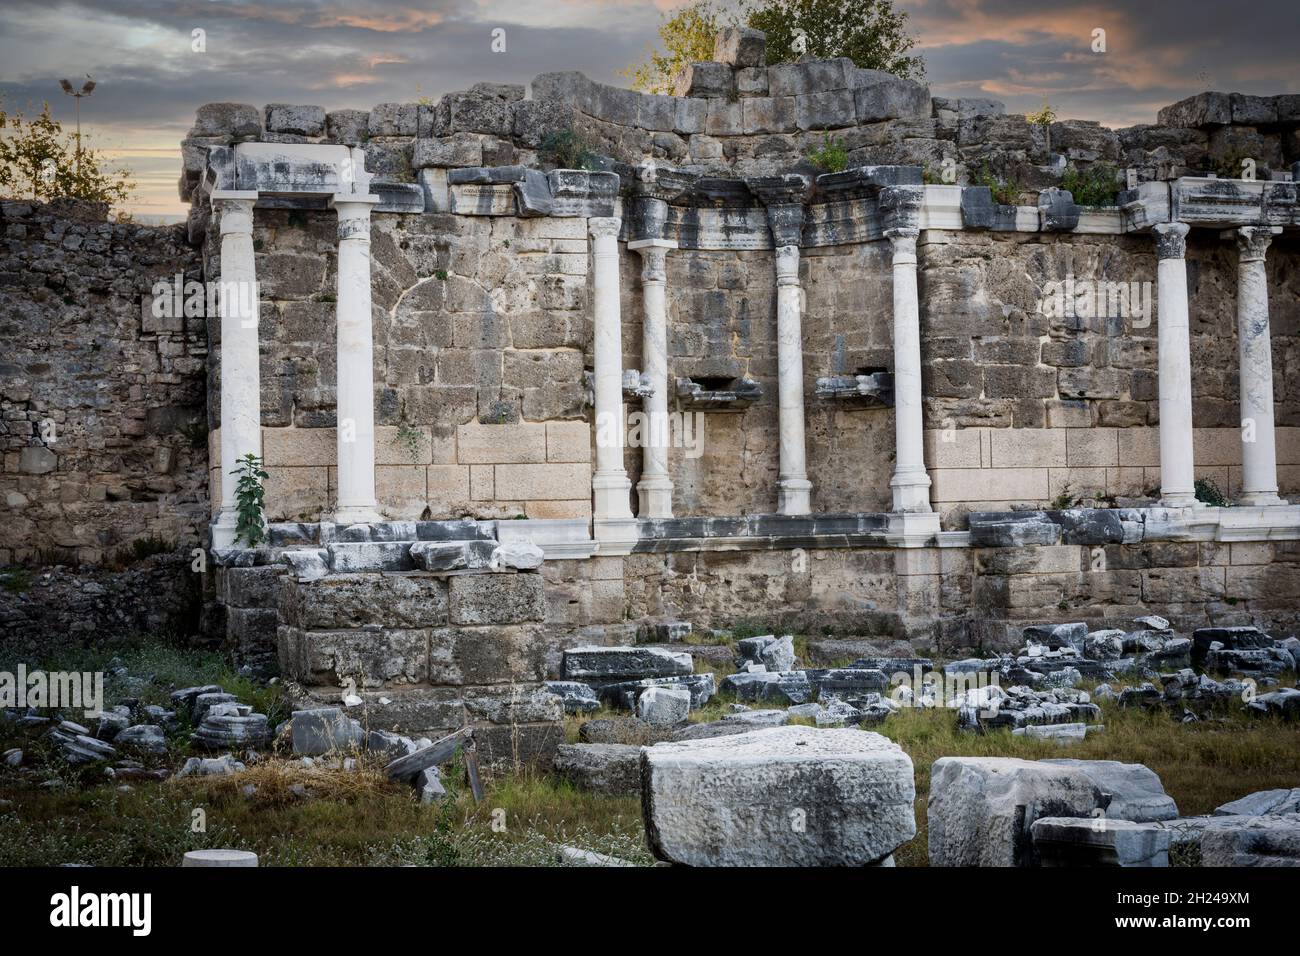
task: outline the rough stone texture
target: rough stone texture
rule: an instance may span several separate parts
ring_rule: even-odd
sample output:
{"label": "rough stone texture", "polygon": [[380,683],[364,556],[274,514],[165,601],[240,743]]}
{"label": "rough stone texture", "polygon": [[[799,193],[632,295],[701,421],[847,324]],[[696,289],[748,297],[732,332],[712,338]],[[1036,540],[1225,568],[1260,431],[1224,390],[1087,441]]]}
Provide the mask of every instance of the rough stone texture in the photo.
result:
{"label": "rough stone texture", "polygon": [[607,680],[683,676],[693,673],[693,663],[689,653],[672,651],[656,647],[615,647],[577,646],[564,651],[563,670],[565,678]]}
{"label": "rough stone texture", "polygon": [[1230,825],[1207,828],[1200,837],[1201,865],[1208,867],[1300,867],[1300,813],[1287,814],[1249,817],[1232,817]]}
{"label": "rough stone texture", "polygon": [[454,625],[514,624],[545,620],[546,608],[542,577],[535,573],[495,573],[482,575],[458,575],[449,579],[449,620]]}
{"label": "rough stone texture", "polygon": [[1045,817],[1034,821],[1031,827],[1034,848],[1043,867],[1107,866],[1128,867],[1168,867],[1171,836],[1169,831],[1156,826],[1109,818],[1100,826],[1097,821],[1077,818]]}
{"label": "rough stone texture", "polygon": [[557,749],[554,762],[555,771],[580,789],[608,795],[634,795],[640,793],[640,747],[622,744],[562,744]]}
{"label": "rough stone texture", "polygon": [[649,846],[658,858],[687,865],[858,866],[881,861],[915,834],[913,769],[909,757],[893,743],[876,734],[852,730],[818,730],[802,727],[776,727],[733,736],[658,745],[643,750],[641,758],[642,802]]}
{"label": "rough stone texture", "polygon": [[1293,813],[1300,813],[1300,788],[1280,789],[1256,792],[1222,805],[1214,810],[1214,815],[1219,816],[1239,815],[1244,816],[1257,816]]}
{"label": "rough stone texture", "polygon": [[1101,760],[1052,759],[1043,762],[1071,767],[1083,771],[1102,792],[1110,795],[1110,801],[1105,810],[1106,819],[1139,822],[1147,822],[1175,819],[1178,815],[1176,803],[1166,794],[1158,776],[1143,764],[1127,764],[1117,761]]}
{"label": "rough stone texture", "polygon": [[1037,862],[1030,829],[1035,820],[1044,817],[1091,817],[1104,803],[1101,791],[1083,771],[1050,763],[1006,758],[943,757],[932,766],[927,818],[930,862],[931,866],[1031,866]]}

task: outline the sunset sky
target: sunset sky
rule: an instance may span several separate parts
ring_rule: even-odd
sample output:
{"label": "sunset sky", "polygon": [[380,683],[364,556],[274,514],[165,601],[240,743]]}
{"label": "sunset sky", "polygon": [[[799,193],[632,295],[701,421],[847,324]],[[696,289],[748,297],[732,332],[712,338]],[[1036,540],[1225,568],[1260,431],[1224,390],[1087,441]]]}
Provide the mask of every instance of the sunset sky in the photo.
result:
{"label": "sunset sky", "polygon": [[[58,89],[61,76],[79,83],[90,73],[100,86],[83,105],[83,127],[96,146],[133,171],[139,187],[130,208],[140,217],[178,217],[183,210],[176,193],[180,141],[198,105],[211,101],[312,103],[331,109],[436,96],[485,80],[526,83],[542,71],[579,69],[598,81],[627,85],[618,73],[653,43],[662,12],[680,5],[676,0],[551,0],[544,2],[437,0],[425,4],[378,0],[179,0],[4,0],[0,5],[0,86],[4,109],[37,111],[48,98],[57,117],[71,124],[74,103]],[[1037,109],[1046,96],[1062,118],[1097,119],[1112,127],[1154,121],[1157,108],[1204,89],[1261,93],[1300,92],[1300,28],[1294,0],[1259,0],[1229,7],[1219,0],[1119,0],[1094,3],[1063,0],[901,0],[935,95],[995,96],[1016,112]],[[505,29],[506,51],[491,53],[492,30]],[[1106,30],[1107,52],[1092,52],[1092,32]],[[206,52],[191,51],[193,30],[206,32]]]}

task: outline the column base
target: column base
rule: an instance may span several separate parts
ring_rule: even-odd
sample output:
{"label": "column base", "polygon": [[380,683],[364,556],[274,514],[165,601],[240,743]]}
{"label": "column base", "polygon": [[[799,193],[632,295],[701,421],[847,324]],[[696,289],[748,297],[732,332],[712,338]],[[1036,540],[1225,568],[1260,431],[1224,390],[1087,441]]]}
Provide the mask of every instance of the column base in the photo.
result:
{"label": "column base", "polygon": [[1204,507],[1205,503],[1196,499],[1194,492],[1163,492],[1159,502],[1159,507],[1170,508],[1189,508]]}
{"label": "column base", "polygon": [[638,518],[672,518],[672,481],[666,476],[642,477],[637,486],[639,501]]}
{"label": "column base", "polygon": [[890,482],[893,500],[892,512],[927,513],[932,511],[929,496],[931,482],[927,473],[923,470],[918,472],[899,473],[895,472]]}
{"label": "column base", "polygon": [[385,521],[375,508],[364,506],[351,506],[340,509],[336,512],[333,519],[337,525],[344,526],[359,524],[369,524]]}
{"label": "column base", "polygon": [[596,542],[596,555],[626,555],[631,553],[639,538],[639,530],[637,518],[593,518],[593,536]]}
{"label": "column base", "polygon": [[237,523],[234,509],[228,510],[222,508],[210,527],[211,548],[215,550],[234,547],[235,543]]}
{"label": "column base", "polygon": [[630,504],[631,482],[623,471],[594,475],[592,479],[593,503],[593,516],[596,521],[608,520],[619,521],[634,520]]}
{"label": "column base", "polygon": [[1253,492],[1240,494],[1236,500],[1236,504],[1240,506],[1257,507],[1285,507],[1290,503],[1273,492]]}
{"label": "column base", "polygon": [[811,513],[811,482],[805,478],[788,478],[777,481],[778,493],[778,513],[784,515],[805,515]]}
{"label": "column base", "polygon": [[924,512],[895,512],[890,514],[885,532],[886,541],[895,547],[916,548],[935,545],[941,528],[939,513],[931,511]]}

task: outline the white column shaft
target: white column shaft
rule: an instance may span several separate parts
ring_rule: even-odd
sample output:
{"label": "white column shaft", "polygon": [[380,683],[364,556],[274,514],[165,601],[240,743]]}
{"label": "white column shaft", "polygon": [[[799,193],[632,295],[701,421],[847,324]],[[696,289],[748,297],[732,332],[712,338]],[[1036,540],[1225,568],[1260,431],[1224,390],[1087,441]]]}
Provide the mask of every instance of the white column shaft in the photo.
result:
{"label": "white column shaft", "polygon": [[894,512],[930,512],[929,492],[930,482],[924,462],[919,306],[917,280],[916,229],[895,229],[886,233],[892,244],[893,334],[896,437],[895,467],[891,482]]}
{"label": "white column shaft", "polygon": [[370,197],[339,196],[332,203],[338,212],[337,343],[337,461],[338,483],[336,522],[346,524],[379,520],[375,489],[375,446],[370,239],[370,210],[376,200]]}
{"label": "white column shaft", "polygon": [[797,245],[785,245],[776,250],[778,400],[779,434],[778,513],[790,515],[801,515],[810,513],[811,482],[807,479],[803,381],[802,296],[798,273],[800,252]]}
{"label": "white column shaft", "polygon": [[[630,499],[630,483],[624,467],[625,425],[622,398],[622,345],[617,237],[621,220],[613,217],[593,217],[588,221],[593,243],[592,258],[593,280],[595,411],[596,425],[596,467],[593,476],[593,515],[597,539],[602,537],[601,522],[632,522]],[[618,536],[627,536],[624,528]]]}
{"label": "white column shaft", "polygon": [[644,401],[643,455],[642,474],[638,484],[640,518],[672,518],[672,484],[669,474],[668,450],[670,438],[668,412],[669,379],[668,372],[668,340],[666,286],[666,263],[668,244],[661,240],[648,240],[635,246],[643,260],[642,283],[643,318],[643,371],[653,391]]}
{"label": "white column shaft", "polygon": [[1276,505],[1285,503],[1278,495],[1275,437],[1273,375],[1265,256],[1273,234],[1269,227],[1245,227],[1237,231],[1239,251],[1239,279],[1237,304],[1242,432],[1242,470],[1241,503],[1255,505]]}
{"label": "white column shaft", "polygon": [[213,547],[226,547],[233,544],[237,522],[236,475],[239,460],[250,453],[261,459],[262,451],[260,415],[259,304],[252,233],[255,193],[218,194],[213,195],[213,203],[220,216],[220,323],[221,327],[220,386],[221,395],[220,436],[221,507],[213,533]]}
{"label": "white column shaft", "polygon": [[1195,506],[1193,444],[1193,430],[1188,295],[1185,259],[1185,238],[1189,227],[1181,223],[1168,223],[1154,227],[1158,253],[1157,288],[1159,426],[1161,476],[1161,504],[1170,507]]}

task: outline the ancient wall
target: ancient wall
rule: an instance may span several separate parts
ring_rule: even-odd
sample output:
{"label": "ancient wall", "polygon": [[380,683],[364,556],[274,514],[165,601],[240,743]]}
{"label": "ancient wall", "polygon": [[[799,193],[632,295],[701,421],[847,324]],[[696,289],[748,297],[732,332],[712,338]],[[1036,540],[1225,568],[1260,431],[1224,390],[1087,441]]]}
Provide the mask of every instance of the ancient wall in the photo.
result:
{"label": "ancient wall", "polygon": [[18,562],[101,564],[134,560],[135,552],[199,545],[203,538],[208,514],[204,401],[208,344],[203,316],[156,317],[149,305],[155,281],[199,277],[199,257],[185,242],[184,228],[109,223],[103,206],[3,202],[0,208],[4,236],[0,264],[0,436],[4,450],[0,483],[0,565]]}

